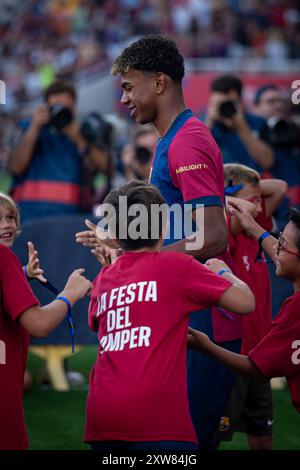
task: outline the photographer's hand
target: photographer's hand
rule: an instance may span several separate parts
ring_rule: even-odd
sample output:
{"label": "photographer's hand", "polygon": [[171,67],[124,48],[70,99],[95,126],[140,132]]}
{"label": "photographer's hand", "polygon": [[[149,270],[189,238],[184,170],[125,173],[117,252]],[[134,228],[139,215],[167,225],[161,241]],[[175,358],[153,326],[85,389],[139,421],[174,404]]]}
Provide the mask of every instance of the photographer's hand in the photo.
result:
{"label": "photographer's hand", "polygon": [[45,105],[40,105],[35,111],[33,115],[31,127],[35,130],[39,132],[41,128],[49,122],[50,118],[49,110],[47,106]]}

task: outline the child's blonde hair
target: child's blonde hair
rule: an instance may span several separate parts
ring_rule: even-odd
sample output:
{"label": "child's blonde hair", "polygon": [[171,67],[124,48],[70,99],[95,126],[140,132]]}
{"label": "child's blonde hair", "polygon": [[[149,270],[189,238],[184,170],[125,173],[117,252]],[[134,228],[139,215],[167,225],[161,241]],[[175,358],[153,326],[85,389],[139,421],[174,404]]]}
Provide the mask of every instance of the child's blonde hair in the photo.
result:
{"label": "child's blonde hair", "polygon": [[227,187],[232,185],[234,186],[242,183],[246,183],[250,184],[254,186],[258,186],[260,182],[260,177],[259,173],[255,170],[251,168],[241,164],[234,164],[230,163],[228,164],[224,164],[224,186]]}
{"label": "child's blonde hair", "polygon": [[0,192],[0,206],[4,206],[10,211],[11,211],[16,223],[17,228],[19,229],[20,227],[20,218],[19,211],[17,206],[11,197],[6,194],[2,192]]}

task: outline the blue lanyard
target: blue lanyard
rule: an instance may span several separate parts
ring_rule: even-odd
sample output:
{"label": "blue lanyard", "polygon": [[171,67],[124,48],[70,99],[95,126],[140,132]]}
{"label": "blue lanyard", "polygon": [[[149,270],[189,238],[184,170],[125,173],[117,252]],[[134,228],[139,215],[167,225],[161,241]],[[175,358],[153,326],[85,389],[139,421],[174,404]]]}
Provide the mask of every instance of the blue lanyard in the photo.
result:
{"label": "blue lanyard", "polygon": [[67,316],[67,320],[69,328],[69,331],[71,339],[72,349],[72,353],[76,352],[75,351],[75,345],[74,332],[74,328],[72,314],[72,307],[70,301],[66,297],[62,296],[58,296],[57,295],[56,300],[61,300],[66,303],[68,309]]}

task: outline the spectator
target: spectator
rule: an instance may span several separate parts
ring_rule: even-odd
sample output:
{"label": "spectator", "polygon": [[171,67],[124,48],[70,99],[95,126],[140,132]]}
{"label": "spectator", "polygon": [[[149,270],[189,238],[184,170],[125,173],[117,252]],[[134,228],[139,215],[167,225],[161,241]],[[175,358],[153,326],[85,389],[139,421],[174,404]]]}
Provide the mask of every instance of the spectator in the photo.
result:
{"label": "spectator", "polygon": [[275,160],[269,171],[272,177],[284,179],[288,184],[288,197],[275,214],[275,218],[277,226],[277,232],[282,231],[288,222],[288,212],[289,206],[295,206],[300,204],[300,141],[299,134],[300,130],[297,125],[293,123],[289,115],[288,109],[288,105],[284,91],[275,85],[267,84],[258,89],[255,96],[255,111],[267,121],[268,127],[267,131],[269,135],[268,138],[274,151]]}
{"label": "spectator", "polygon": [[270,147],[264,142],[259,137],[266,125],[265,121],[261,118],[245,111],[243,107],[242,96],[242,83],[240,79],[231,75],[223,75],[213,80],[211,84],[211,92],[209,104],[205,118],[205,122],[210,129],[221,150],[224,163],[240,163],[258,170],[270,168],[273,163],[273,153]]}
{"label": "spectator", "polygon": [[75,114],[76,93],[73,87],[58,81],[46,89],[44,97],[45,105],[38,107],[34,113],[32,120],[19,122],[21,134],[12,152],[9,164],[9,168],[14,176],[13,187],[13,197],[20,207],[22,220],[60,213],[67,214],[79,212],[82,208],[81,204],[84,182],[84,168],[95,169],[105,173],[109,172],[109,158],[107,153],[96,146],[88,144],[81,132]]}
{"label": "spectator", "polygon": [[151,125],[146,125],[135,128],[133,142],[126,145],[123,149],[121,157],[124,169],[125,177],[127,182],[134,180],[145,180],[149,177],[151,162],[159,135],[155,128]]}

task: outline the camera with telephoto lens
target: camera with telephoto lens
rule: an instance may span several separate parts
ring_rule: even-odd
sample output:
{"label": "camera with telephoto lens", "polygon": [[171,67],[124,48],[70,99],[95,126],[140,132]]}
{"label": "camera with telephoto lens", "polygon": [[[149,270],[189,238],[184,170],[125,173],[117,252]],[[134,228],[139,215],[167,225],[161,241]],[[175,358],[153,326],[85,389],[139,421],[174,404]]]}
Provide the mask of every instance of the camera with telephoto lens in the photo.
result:
{"label": "camera with telephoto lens", "polygon": [[234,101],[230,100],[226,101],[225,101],[220,104],[219,111],[220,116],[224,118],[231,118],[235,115],[237,111]]}
{"label": "camera with telephoto lens", "polygon": [[271,145],[280,147],[291,148],[300,145],[300,130],[298,126],[294,123],[285,120],[272,117],[267,122],[269,129],[269,136]]}
{"label": "camera with telephoto lens", "polygon": [[111,148],[112,144],[113,130],[113,126],[102,117],[99,113],[95,112],[91,112],[86,116],[81,125],[80,129],[83,136],[88,144],[95,145],[101,149],[107,150]]}
{"label": "camera with telephoto lens", "polygon": [[72,122],[73,118],[73,114],[70,108],[63,106],[65,105],[59,104],[55,104],[51,106],[49,106],[49,110],[50,118],[49,125],[54,127],[58,130],[61,130],[66,127]]}
{"label": "camera with telephoto lens", "polygon": [[136,146],[135,149],[135,158],[139,163],[143,165],[147,164],[151,160],[152,156],[151,152],[145,147],[141,146]]}

